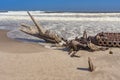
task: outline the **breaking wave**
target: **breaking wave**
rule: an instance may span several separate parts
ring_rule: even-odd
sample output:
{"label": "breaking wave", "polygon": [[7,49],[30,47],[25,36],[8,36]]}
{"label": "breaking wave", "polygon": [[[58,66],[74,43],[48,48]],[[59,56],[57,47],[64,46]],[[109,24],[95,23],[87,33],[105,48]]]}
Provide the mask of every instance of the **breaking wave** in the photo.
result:
{"label": "breaking wave", "polygon": [[[43,11],[32,11],[30,12],[35,18],[45,29],[49,29],[56,32],[59,35],[65,38],[66,39],[72,39],[77,36],[81,36],[84,30],[88,30],[87,31],[89,35],[94,35],[100,32],[120,32],[120,13],[46,13]],[[9,37],[16,38],[20,38],[37,39],[35,38],[30,36],[23,33],[19,31],[19,28],[22,22],[23,23],[33,25],[32,21],[31,20],[27,14],[26,11],[19,11],[17,12],[9,11],[5,13],[0,13],[0,29],[6,29],[11,31],[8,34]]]}

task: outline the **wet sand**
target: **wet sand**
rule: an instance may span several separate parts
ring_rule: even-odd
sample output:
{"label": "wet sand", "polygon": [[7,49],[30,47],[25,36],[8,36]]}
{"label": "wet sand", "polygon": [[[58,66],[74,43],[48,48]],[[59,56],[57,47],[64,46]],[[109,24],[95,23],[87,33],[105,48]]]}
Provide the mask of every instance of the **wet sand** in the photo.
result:
{"label": "wet sand", "polygon": [[[77,57],[72,58],[68,55],[66,51],[58,50],[53,50],[45,48],[37,44],[33,43],[26,43],[10,39],[6,36],[7,31],[0,30],[0,80],[119,80],[120,78],[120,49],[118,48],[112,48],[113,54],[109,54],[109,50],[105,51],[90,52],[84,51],[80,51],[76,54],[80,56],[80,58],[75,58]],[[93,61],[93,63],[96,67],[95,71],[93,72],[89,72],[88,69],[88,65],[87,60],[88,62],[88,57],[91,57]]]}
{"label": "wet sand", "polygon": [[33,43],[31,44],[25,43],[11,39],[7,37],[7,34],[6,36],[7,31],[0,30],[0,50],[4,52],[13,53],[30,53],[44,51],[45,49],[39,45]]}

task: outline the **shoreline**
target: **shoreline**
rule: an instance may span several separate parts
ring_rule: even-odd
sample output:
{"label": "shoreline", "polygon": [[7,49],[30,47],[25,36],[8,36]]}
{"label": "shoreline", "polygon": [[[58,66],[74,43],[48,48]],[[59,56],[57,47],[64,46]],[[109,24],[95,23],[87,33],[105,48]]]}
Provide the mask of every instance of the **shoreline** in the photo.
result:
{"label": "shoreline", "polygon": [[0,37],[1,35],[0,42],[0,51],[4,52],[13,53],[17,53],[15,52],[20,53],[32,53],[36,52],[43,51],[46,49],[44,48],[38,44],[34,43],[30,43],[30,42],[25,43],[21,41],[13,39],[7,37],[7,34],[8,30],[0,30]]}
{"label": "shoreline", "polygon": [[[120,49],[118,48],[112,48],[113,54],[109,54],[109,50],[105,51],[101,51],[91,52],[81,50],[76,54],[80,56],[80,58],[71,58],[67,53],[67,52],[59,50],[54,50],[48,49],[43,47],[38,44],[32,43],[26,43],[8,38],[6,34],[9,31],[1,30],[0,31],[0,74],[0,79],[3,80],[46,80],[94,80],[92,79],[97,80],[119,80],[120,74],[119,69],[120,71],[120,63],[119,65],[120,57]],[[88,57],[92,58],[93,63],[96,68],[95,71],[91,72],[88,71]]]}

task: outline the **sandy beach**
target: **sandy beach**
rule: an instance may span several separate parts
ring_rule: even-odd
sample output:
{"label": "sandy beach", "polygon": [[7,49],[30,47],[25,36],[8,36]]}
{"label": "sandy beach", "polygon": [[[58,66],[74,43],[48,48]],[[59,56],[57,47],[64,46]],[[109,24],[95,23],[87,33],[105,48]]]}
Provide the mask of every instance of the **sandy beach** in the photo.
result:
{"label": "sandy beach", "polygon": [[[109,50],[105,51],[90,52],[86,51],[80,51],[76,54],[80,56],[80,58],[76,58],[76,57],[71,58],[67,53],[68,52],[60,50],[56,50],[48,49],[43,47],[38,44],[32,43],[26,43],[10,39],[6,36],[6,33],[9,31],[0,30],[0,80],[119,80],[120,78],[120,71],[119,73],[120,67],[120,49],[118,48],[112,48],[113,54],[109,54]],[[88,69],[88,57],[91,57],[96,68],[94,72],[89,72]]]}

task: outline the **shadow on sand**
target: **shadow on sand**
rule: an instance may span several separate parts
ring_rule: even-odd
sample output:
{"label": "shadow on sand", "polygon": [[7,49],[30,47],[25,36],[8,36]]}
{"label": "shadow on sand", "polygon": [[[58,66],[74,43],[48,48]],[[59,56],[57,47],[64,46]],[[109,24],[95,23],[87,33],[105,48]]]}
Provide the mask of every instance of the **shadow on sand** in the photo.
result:
{"label": "shadow on sand", "polygon": [[77,70],[89,71],[89,69],[87,68],[79,68],[78,66]]}
{"label": "shadow on sand", "polygon": [[32,39],[20,38],[14,38],[17,40],[25,42],[32,42],[36,43],[40,42],[41,43],[45,43],[45,41],[41,39],[41,40]]}

